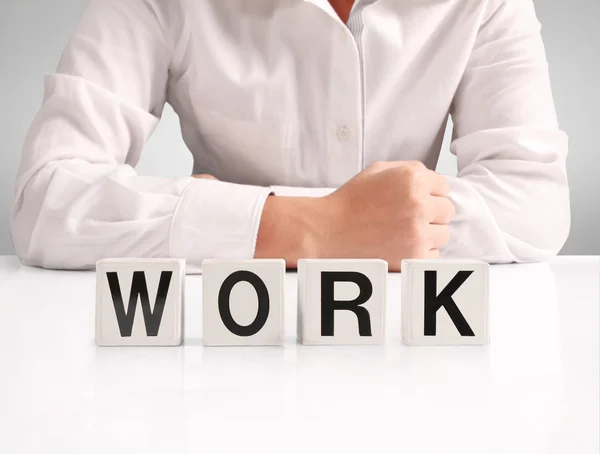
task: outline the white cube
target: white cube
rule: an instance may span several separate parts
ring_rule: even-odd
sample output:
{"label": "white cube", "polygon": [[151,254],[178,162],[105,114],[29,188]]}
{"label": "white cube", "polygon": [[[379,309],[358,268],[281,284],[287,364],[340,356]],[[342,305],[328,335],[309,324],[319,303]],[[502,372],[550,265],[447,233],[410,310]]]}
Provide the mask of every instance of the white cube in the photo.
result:
{"label": "white cube", "polygon": [[284,345],[284,295],[285,261],[280,259],[223,260],[219,259],[207,259],[202,262],[203,304],[203,343],[207,346]]}
{"label": "white cube", "polygon": [[183,338],[183,311],[184,297],[185,259],[103,259],[96,263],[96,311],[95,338],[97,346],[174,346],[181,345]]}
{"label": "white cube", "polygon": [[402,337],[406,345],[481,345],[489,342],[489,265],[483,261],[462,259],[413,259],[401,261],[401,277]]}
{"label": "white cube", "polygon": [[375,259],[304,259],[298,261],[298,338],[301,343],[307,345],[349,345],[382,344],[385,340],[386,285],[388,266],[386,261]]}

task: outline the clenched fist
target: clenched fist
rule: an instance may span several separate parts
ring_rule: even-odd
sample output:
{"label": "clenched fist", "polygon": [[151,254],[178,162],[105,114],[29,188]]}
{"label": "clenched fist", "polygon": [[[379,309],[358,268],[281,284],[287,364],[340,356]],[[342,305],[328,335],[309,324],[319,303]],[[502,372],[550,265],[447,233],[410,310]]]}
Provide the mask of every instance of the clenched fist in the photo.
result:
{"label": "clenched fist", "polygon": [[449,240],[449,224],[455,213],[453,205],[448,198],[449,186],[444,177],[428,169],[420,162],[406,162],[377,162],[367,168],[330,195],[320,200],[323,214],[322,235],[316,247],[317,254],[321,257],[342,258],[346,257],[367,258],[380,258],[388,261],[391,270],[399,270],[402,258],[439,258],[439,251]]}
{"label": "clenched fist", "polygon": [[449,224],[455,213],[453,205],[448,198],[449,186],[444,177],[428,169],[420,162],[376,162],[328,196],[320,198],[303,198],[269,197],[264,208],[254,257],[284,257],[289,267],[295,267],[299,258],[380,258],[388,261],[390,271],[400,271],[400,261],[405,258],[439,258],[439,251],[449,240]]}

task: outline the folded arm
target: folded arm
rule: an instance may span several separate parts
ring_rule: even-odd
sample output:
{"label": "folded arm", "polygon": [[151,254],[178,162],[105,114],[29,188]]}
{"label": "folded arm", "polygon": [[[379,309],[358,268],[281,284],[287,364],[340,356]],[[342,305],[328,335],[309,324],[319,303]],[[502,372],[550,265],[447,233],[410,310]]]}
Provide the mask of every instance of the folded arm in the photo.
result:
{"label": "folded arm", "polygon": [[261,209],[271,189],[184,177],[173,179],[140,176],[134,170],[146,141],[158,123],[165,101],[168,77],[177,40],[168,34],[180,27],[163,27],[166,18],[165,8],[176,8],[177,2],[164,2],[160,12],[152,1],[92,0],[63,54],[55,74],[46,77],[44,100],[26,138],[16,186],[16,196],[10,219],[12,237],[18,255],[25,264],[52,268],[85,269],[94,267],[97,260],[106,257],[184,257],[193,269],[206,257],[253,257]]}
{"label": "folded arm", "polygon": [[568,149],[568,137],[558,127],[549,78],[548,67],[538,21],[531,0],[490,0],[467,68],[455,98],[451,112],[454,124],[454,134],[451,151],[458,159],[458,177],[448,177],[452,189],[450,195],[457,212],[451,227],[451,240],[441,252],[443,257],[469,257],[496,263],[540,261],[557,254],[566,240],[570,226],[570,202],[565,161]]}

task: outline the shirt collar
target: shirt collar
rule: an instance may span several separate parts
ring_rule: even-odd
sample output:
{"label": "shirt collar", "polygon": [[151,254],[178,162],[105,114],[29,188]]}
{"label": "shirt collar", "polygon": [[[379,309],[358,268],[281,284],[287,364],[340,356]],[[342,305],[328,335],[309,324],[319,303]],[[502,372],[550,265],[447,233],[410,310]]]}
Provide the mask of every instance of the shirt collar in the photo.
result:
{"label": "shirt collar", "polygon": [[338,17],[335,11],[331,5],[328,0],[303,0],[304,2],[311,3],[315,5],[334,17]]}

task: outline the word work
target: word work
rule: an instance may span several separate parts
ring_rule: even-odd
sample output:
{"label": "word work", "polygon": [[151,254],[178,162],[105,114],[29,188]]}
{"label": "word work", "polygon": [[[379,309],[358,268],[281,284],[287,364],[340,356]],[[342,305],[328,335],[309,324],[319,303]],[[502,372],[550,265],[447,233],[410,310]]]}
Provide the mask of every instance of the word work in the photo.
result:
{"label": "word work", "polygon": [[[386,317],[387,305],[401,304],[401,336],[405,345],[481,345],[489,343],[489,265],[483,261],[460,259],[411,259],[402,261],[400,299],[388,302],[387,292],[388,263],[378,259],[302,259],[297,262],[297,338],[302,345],[380,345],[386,343]],[[96,345],[101,346],[178,346],[184,342],[185,259],[103,259],[96,263]],[[203,345],[208,346],[275,346],[284,344],[285,279],[286,269],[284,259],[205,259],[202,264],[202,308]]]}

